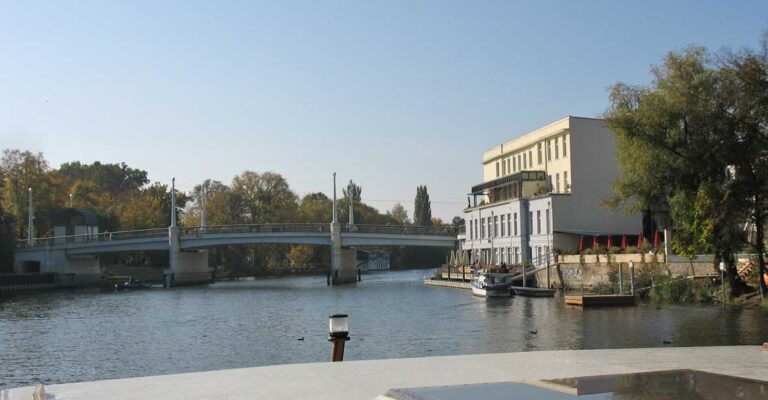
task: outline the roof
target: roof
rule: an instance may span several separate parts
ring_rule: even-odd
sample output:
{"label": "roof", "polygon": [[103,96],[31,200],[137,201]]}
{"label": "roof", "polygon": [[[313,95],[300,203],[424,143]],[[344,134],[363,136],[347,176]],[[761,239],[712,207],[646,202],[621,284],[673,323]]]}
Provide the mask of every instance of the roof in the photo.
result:
{"label": "roof", "polygon": [[54,216],[54,225],[59,226],[77,225],[80,226],[84,225],[87,226],[98,226],[98,216],[93,211],[84,209],[72,208],[66,208]]}

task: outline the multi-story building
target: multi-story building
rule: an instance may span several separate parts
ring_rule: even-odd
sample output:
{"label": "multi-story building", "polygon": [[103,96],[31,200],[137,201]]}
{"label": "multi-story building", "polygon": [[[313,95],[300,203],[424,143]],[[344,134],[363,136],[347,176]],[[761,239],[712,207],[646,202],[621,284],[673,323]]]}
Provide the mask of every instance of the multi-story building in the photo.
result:
{"label": "multi-story building", "polygon": [[486,264],[533,262],[539,264],[555,250],[577,250],[587,236],[591,242],[616,238],[616,246],[620,238],[641,233],[641,219],[640,215],[629,215],[622,209],[610,210],[601,205],[611,194],[611,184],[619,175],[614,137],[602,120],[569,116],[483,152],[483,182],[472,187],[464,214],[466,229],[459,239],[463,250],[468,252],[470,261]]}

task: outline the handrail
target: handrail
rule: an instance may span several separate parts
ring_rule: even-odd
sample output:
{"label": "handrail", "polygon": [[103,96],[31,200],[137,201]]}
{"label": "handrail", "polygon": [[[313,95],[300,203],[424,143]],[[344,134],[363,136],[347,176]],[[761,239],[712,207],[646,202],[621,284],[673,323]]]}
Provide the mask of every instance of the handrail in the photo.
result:
{"label": "handrail", "polygon": [[[332,224],[326,223],[272,223],[268,224],[244,224],[179,227],[180,236],[198,236],[206,234],[225,233],[330,233]],[[34,238],[34,246],[63,243],[82,243],[112,241],[168,235],[168,228],[151,228],[145,229],[72,235]],[[367,233],[444,236],[455,237],[458,229],[449,225],[435,226],[355,224],[355,225],[340,225],[341,233]],[[19,247],[30,247],[28,238],[18,240]]]}

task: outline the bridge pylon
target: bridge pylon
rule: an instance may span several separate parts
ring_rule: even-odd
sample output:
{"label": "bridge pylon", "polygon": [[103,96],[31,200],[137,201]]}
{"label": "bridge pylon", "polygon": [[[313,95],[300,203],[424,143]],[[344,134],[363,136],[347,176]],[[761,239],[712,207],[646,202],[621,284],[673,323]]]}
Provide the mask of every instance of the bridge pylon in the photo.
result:
{"label": "bridge pylon", "polygon": [[341,224],[334,221],[331,225],[331,280],[332,284],[356,283],[357,279],[356,250],[351,248],[343,248],[341,245]]}

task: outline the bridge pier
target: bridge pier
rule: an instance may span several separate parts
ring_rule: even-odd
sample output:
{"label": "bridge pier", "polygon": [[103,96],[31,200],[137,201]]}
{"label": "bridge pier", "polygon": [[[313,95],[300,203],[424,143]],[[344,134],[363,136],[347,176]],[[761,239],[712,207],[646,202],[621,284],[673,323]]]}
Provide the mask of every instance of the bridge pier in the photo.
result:
{"label": "bridge pier", "polygon": [[179,228],[172,225],[169,229],[169,271],[171,275],[170,286],[180,286],[202,284],[210,283],[212,275],[208,263],[208,254],[207,250],[190,251],[181,251],[179,239],[180,233]]}
{"label": "bridge pier", "polygon": [[356,250],[349,248],[342,248],[341,243],[341,227],[339,222],[332,222],[331,227],[331,284],[336,284],[353,283],[357,282]]}

